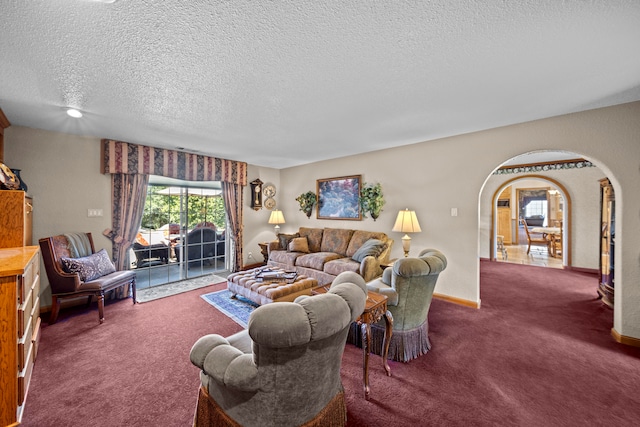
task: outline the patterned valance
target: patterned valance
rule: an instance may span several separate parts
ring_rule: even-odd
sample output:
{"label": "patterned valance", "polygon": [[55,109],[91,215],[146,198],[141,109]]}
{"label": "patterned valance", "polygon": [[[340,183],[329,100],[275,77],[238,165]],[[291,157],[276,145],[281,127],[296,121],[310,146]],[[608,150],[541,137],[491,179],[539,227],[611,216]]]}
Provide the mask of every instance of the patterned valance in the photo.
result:
{"label": "patterned valance", "polygon": [[240,162],[166,149],[157,148],[118,141],[102,139],[101,173],[149,174],[191,181],[222,181],[245,186],[247,185],[247,166],[246,162]]}

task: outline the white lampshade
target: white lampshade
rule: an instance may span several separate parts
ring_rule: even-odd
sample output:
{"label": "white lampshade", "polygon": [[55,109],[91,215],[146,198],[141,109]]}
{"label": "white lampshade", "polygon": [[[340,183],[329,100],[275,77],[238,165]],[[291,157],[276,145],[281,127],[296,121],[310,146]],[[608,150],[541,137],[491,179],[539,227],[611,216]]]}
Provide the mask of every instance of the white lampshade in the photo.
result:
{"label": "white lampshade", "polygon": [[[417,217],[415,211],[410,211],[407,209],[399,212],[396,221],[392,230],[393,232],[412,233],[420,232],[422,231],[418,222]],[[406,233],[402,238],[404,256],[407,257],[409,253],[410,247],[411,239]]]}
{"label": "white lampshade", "polygon": [[410,211],[407,209],[399,212],[394,225],[392,231],[397,232],[409,233],[420,232],[422,231],[419,224],[415,211]]}
{"label": "white lampshade", "polygon": [[279,224],[281,224],[285,223],[285,220],[282,211],[276,209],[271,212],[270,217],[268,221],[269,224],[275,224],[275,225],[274,229],[276,234],[278,234],[280,228]]}

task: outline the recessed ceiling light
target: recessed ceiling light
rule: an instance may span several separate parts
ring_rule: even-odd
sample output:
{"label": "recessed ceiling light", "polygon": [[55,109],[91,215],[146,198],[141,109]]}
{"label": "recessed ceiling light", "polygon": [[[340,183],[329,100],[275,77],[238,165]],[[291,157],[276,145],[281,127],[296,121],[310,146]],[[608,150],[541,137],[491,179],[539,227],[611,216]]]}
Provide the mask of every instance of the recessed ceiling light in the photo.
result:
{"label": "recessed ceiling light", "polygon": [[84,115],[78,110],[73,108],[68,108],[66,112],[67,112],[68,115],[74,118],[80,118]]}

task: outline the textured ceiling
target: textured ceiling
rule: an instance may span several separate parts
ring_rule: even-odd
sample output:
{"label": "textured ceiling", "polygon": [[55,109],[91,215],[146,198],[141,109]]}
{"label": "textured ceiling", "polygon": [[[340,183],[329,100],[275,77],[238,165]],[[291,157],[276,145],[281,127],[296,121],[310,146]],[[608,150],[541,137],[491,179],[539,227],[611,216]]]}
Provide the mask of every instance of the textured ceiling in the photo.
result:
{"label": "textured ceiling", "polygon": [[[81,0],[3,0],[0,15],[0,106],[12,124],[185,150],[279,168],[454,135],[640,99],[640,0],[502,0],[366,1],[323,0],[303,1],[246,0],[118,0],[110,4]],[[67,105],[81,109],[85,115],[81,120],[67,117],[62,108]]]}

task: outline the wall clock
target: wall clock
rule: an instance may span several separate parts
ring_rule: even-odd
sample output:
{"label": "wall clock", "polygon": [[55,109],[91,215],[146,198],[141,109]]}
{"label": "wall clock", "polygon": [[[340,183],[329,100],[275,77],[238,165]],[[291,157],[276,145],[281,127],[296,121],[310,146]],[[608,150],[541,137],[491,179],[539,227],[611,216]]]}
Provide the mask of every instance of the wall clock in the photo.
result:
{"label": "wall clock", "polygon": [[263,190],[262,186],[263,182],[259,179],[250,182],[251,192],[251,206],[254,210],[259,211],[262,207],[262,190]]}

